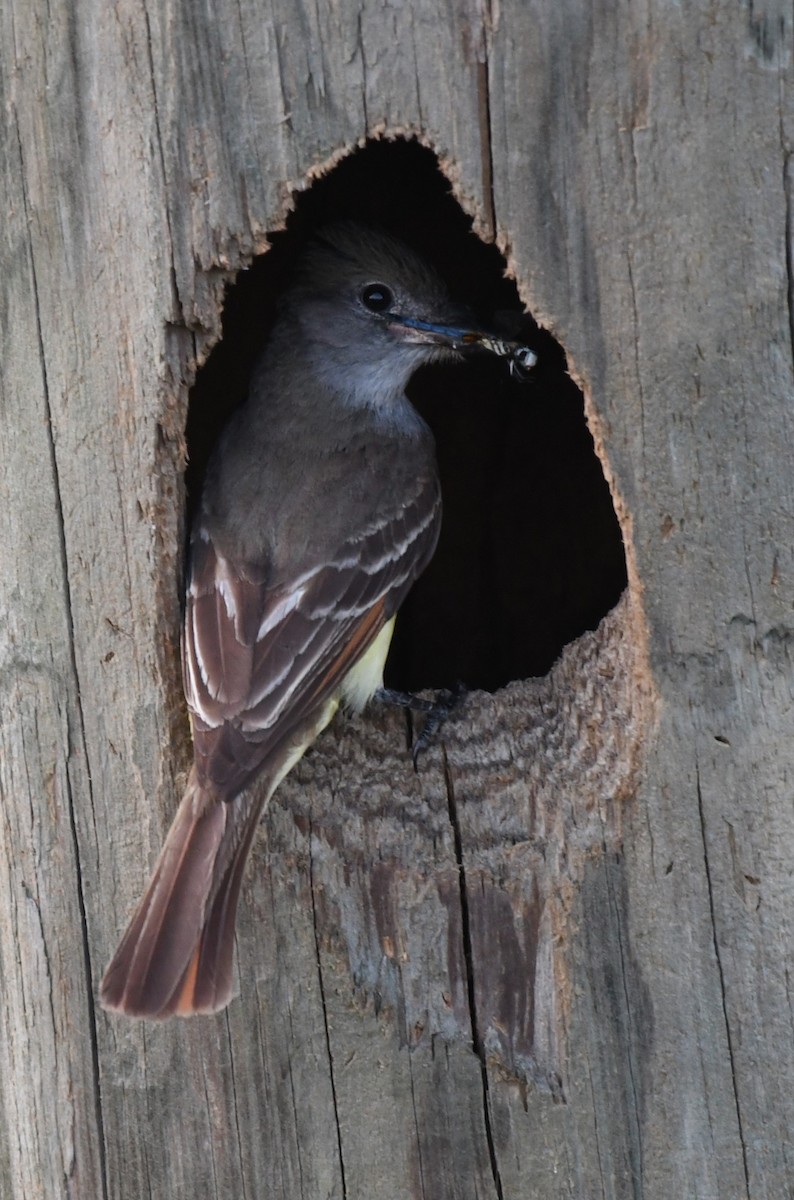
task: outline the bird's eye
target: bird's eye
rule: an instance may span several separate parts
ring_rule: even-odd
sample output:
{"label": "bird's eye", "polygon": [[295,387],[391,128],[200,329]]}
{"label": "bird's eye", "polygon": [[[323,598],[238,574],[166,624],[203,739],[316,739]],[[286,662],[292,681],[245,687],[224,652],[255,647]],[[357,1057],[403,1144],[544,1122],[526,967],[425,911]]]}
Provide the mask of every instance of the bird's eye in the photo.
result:
{"label": "bird's eye", "polygon": [[385,285],[376,283],[365,286],[360,295],[361,301],[366,308],[375,313],[382,313],[387,311],[392,307],[393,297],[391,290]]}

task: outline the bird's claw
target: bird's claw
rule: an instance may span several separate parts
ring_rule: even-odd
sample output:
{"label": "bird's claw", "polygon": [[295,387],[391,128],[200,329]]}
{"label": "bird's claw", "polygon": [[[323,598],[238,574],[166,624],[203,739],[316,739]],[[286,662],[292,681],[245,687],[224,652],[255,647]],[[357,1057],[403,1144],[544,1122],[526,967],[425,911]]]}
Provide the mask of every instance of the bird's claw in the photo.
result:
{"label": "bird's claw", "polygon": [[414,741],[412,749],[412,759],[415,771],[418,771],[418,761],[421,754],[432,745],[440,728],[467,693],[467,688],[462,682],[458,682],[453,689],[441,689],[432,701],[413,694],[389,688],[381,688],[376,694],[376,698],[386,703],[424,714],[425,719],[421,733]]}

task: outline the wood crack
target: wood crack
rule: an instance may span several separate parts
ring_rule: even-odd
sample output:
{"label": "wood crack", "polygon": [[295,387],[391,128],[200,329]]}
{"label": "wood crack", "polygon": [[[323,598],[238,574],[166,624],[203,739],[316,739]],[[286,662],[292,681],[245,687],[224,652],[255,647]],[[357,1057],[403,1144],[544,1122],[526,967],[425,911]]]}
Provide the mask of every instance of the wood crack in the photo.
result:
{"label": "wood crack", "polygon": [[722,1006],[731,1071],[731,1077],[738,1130],[741,1146],[746,1195],[749,1200],[750,1194],[750,1186],[746,1139],[744,1133],[739,1095],[734,1048],[731,1027],[728,1014],[725,978],[717,934],[714,900],[706,834],[706,826],[699,768],[699,764],[696,760],[695,765],[698,808],[701,832],[713,946],[719,976]]}
{"label": "wood crack", "polygon": [[493,151],[490,94],[490,74],[487,48],[483,34],[482,60],[477,63],[476,71],[481,147],[482,190],[485,207],[485,221],[492,239],[496,238],[496,219],[493,174]]}
{"label": "wood crack", "polygon": [[417,1155],[417,1160],[422,1200],[425,1200],[426,1196],[422,1150],[418,1114],[417,1110],[415,1084],[411,1051],[409,1046],[408,1055],[408,1060],[410,1087],[411,1101],[415,1131],[416,1131]]}
{"label": "wood crack", "polygon": [[[294,1124],[297,1129],[299,1126],[299,1106],[295,1088],[295,1081],[293,1069],[292,1056],[287,1056],[287,1063],[290,1097]],[[297,1142],[297,1159],[298,1175],[300,1183],[300,1196],[304,1197],[306,1193],[304,1181],[304,1172],[300,1141]],[[294,1045],[296,1038],[296,1033],[293,1018],[291,1005],[287,1003],[287,1015],[290,1029],[291,1041]],[[265,1035],[260,1022],[261,1008],[257,1007],[257,1011],[260,1028],[259,1040],[261,1045]]]}
{"label": "wood crack", "polygon": [[[212,1180],[212,1189],[214,1197],[220,1197],[217,1164],[215,1150],[215,1139],[210,1137],[207,1141]],[[213,1123],[212,1118],[213,1105],[208,1086],[206,1068],[205,1064],[202,1060],[202,1072],[203,1096],[208,1126],[212,1128]],[[236,1091],[232,1077],[232,1091],[236,1098]]]}
{"label": "wood crack", "polygon": [[164,149],[160,118],[159,102],[156,88],[151,29],[148,10],[144,4],[143,13],[146,32],[146,48],[152,92],[152,102],[159,161],[162,174],[163,202],[165,221],[168,237],[168,250],[170,261],[170,279],[174,309],[173,323],[185,325],[185,314],[179,291],[176,271],[173,234],[168,203],[166,199],[167,189],[167,175]]}
{"label": "wood crack", "polygon": [[588,1069],[588,1080],[591,1099],[593,1117],[594,1139],[601,1194],[601,1200],[606,1200],[607,1192],[607,1184],[601,1150],[601,1144],[598,1117],[599,1107],[596,1097],[596,1090],[593,1083],[592,1070]]}
{"label": "wood crack", "polygon": [[[80,744],[86,771],[89,806],[93,812],[94,802],[76,651],[76,643],[62,495],[55,443],[49,384],[42,326],[40,297],[34,249],[32,239],[32,217],[28,200],[26,168],[17,114],[15,109],[13,114],[20,168],[21,188],[26,227],[28,231],[28,245],[38,356],[41,373],[42,393],[46,415],[46,438],[55,500],[58,543],[68,639],[69,664],[74,684]],[[75,879],[86,992],[95,1114],[103,1200],[108,1200],[109,1193],[100,1077],[98,1039],[93,994],[93,971],[85,901],[84,884],[74,800],[67,763],[71,747],[71,729],[67,720],[67,735],[65,777],[68,825],[74,860]]]}
{"label": "wood crack", "polygon": [[785,205],[785,259],[787,283],[787,301],[790,343],[792,354],[792,360],[794,364],[794,216],[792,212],[793,203],[792,192],[792,153],[784,153],[783,170],[783,181]]}
{"label": "wood crack", "polygon": [[495,1189],[498,1200],[504,1200],[504,1194],[494,1140],[490,1106],[490,1089],[485,1046],[481,1035],[477,1015],[473,952],[466,872],[463,855],[461,830],[453,782],[445,748],[442,743],[442,750],[449,819],[453,834],[455,857],[458,869],[461,916],[461,930],[473,1049],[480,1061],[483,1116],[491,1170]]}
{"label": "wood crack", "polygon": [[240,1166],[240,1175],[242,1183],[242,1192],[243,1200],[247,1200],[246,1175],[244,1164],[243,1142],[240,1127],[240,1107],[237,1101],[237,1092],[234,1056],[234,1047],[227,1008],[225,1015],[229,1052],[229,1062],[231,1073],[232,1094],[235,1098],[234,1109],[234,1124],[237,1141],[238,1155]]}
{"label": "wood crack", "polygon": [[641,1199],[643,1195],[644,1161],[642,1135],[640,1120],[640,1097],[637,1084],[631,1033],[632,1027],[632,1009],[627,980],[627,967],[620,907],[614,893],[609,867],[609,849],[605,841],[602,848],[604,862],[606,866],[606,882],[609,900],[614,912],[614,922],[617,935],[617,945],[620,964],[620,975],[625,1011],[626,1031],[625,1050],[632,1102],[627,1114],[630,1124],[630,1140],[635,1144],[637,1163],[633,1171],[636,1196]]}
{"label": "wood crack", "polygon": [[310,846],[314,835],[313,826],[309,821],[308,834],[310,851],[309,856],[309,877],[312,912],[312,922],[319,989],[323,1016],[324,1034],[329,1067],[329,1078],[331,1090],[339,1160],[342,1200],[348,1200],[348,1192],[346,1184],[343,1149],[337,1092],[335,1078],[333,1053],[331,1043],[327,1003],[321,955],[320,938],[318,928],[314,873],[314,861]]}
{"label": "wood crack", "polygon": [[362,23],[362,13],[360,8],[357,15],[357,46],[360,55],[362,78],[361,92],[362,102],[362,106],[363,126],[366,132],[370,133],[368,106],[367,96],[368,80],[367,66],[363,32]]}

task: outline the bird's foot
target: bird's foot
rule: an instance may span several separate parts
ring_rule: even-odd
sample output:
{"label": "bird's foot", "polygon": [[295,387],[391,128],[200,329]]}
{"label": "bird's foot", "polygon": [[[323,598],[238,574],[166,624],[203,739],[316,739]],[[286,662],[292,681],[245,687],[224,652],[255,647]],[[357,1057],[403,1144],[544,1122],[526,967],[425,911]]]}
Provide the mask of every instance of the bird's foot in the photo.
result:
{"label": "bird's foot", "polygon": [[415,694],[384,687],[378,690],[375,697],[379,701],[424,714],[425,718],[421,733],[413,742],[412,755],[414,769],[418,770],[419,755],[432,745],[442,725],[465,696],[468,690],[463,683],[458,682],[453,689],[443,689],[438,692],[433,700],[425,699]]}

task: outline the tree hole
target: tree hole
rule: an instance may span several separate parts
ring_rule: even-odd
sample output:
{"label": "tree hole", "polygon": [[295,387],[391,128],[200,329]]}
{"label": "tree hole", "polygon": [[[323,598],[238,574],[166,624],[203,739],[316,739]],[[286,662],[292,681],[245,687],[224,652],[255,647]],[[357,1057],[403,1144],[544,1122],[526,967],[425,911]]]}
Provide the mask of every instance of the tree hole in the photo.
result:
{"label": "tree hole", "polygon": [[285,231],[272,235],[270,252],[255,259],[226,292],[222,337],[199,373],[191,394],[187,430],[189,461],[186,477],[189,511],[195,507],[208,457],[228,416],[245,397],[251,370],[268,337],[279,295],[289,281],[295,259],[315,229],[332,220],[351,218],[380,227],[406,240],[434,263],[455,298],[469,305],[483,322],[492,324],[495,313],[538,353],[538,364],[524,382],[511,378],[504,360],[482,355],[459,365],[423,369],[411,381],[409,396],[435,432],[444,501],[444,522],[436,556],[403,605],[387,667],[387,683],[410,691],[456,684],[493,691],[511,681],[546,674],[566,644],[596,626],[617,601],[627,583],[623,542],[611,498],[585,419],[582,393],[567,375],[564,349],[525,312],[499,250],[471,234],[471,222],[451,193],[434,154],[414,141],[370,141],[298,196]]}

